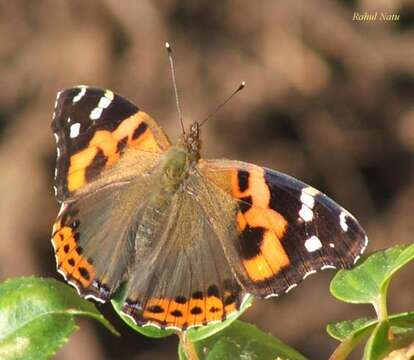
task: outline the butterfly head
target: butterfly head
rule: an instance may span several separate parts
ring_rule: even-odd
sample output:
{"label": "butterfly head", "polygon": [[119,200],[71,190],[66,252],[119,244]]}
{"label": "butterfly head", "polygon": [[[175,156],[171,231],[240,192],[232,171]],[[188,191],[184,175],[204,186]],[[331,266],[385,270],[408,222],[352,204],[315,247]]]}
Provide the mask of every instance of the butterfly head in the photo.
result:
{"label": "butterfly head", "polygon": [[183,143],[192,159],[197,160],[200,158],[201,141],[200,136],[200,124],[197,122],[193,122],[195,123],[192,123],[189,129],[183,136]]}

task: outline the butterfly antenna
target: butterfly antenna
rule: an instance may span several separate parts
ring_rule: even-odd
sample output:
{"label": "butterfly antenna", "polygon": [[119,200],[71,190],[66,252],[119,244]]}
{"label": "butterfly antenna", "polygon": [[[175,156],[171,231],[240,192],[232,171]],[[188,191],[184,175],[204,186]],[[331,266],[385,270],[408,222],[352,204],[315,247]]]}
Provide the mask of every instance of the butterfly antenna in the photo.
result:
{"label": "butterfly antenna", "polygon": [[167,41],[165,44],[168,53],[168,57],[169,59],[173,83],[177,109],[179,117],[179,119],[182,129],[184,135],[185,133],[185,129],[183,121],[182,113],[179,100],[177,84],[176,82],[175,69],[172,51],[172,49],[169,43]]}
{"label": "butterfly antenna", "polygon": [[213,111],[201,122],[199,126],[201,127],[204,123],[212,117],[225,105],[240,91],[244,88],[246,84],[244,80],[237,89],[223,102],[216,107],[214,111]]}

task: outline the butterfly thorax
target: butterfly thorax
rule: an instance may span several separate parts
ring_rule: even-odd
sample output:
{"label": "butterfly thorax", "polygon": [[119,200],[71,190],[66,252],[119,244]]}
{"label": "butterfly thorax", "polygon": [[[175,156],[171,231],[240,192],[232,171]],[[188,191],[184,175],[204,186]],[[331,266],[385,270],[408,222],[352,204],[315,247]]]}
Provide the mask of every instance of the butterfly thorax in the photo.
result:
{"label": "butterfly thorax", "polygon": [[165,223],[165,217],[168,210],[171,206],[177,192],[184,191],[186,180],[198,159],[198,150],[196,138],[190,138],[189,142],[180,142],[176,145],[171,147],[165,154],[159,166],[154,175],[158,180],[154,186],[149,197],[136,234],[136,251],[141,256],[148,255],[153,248],[154,242],[154,233],[161,223]]}

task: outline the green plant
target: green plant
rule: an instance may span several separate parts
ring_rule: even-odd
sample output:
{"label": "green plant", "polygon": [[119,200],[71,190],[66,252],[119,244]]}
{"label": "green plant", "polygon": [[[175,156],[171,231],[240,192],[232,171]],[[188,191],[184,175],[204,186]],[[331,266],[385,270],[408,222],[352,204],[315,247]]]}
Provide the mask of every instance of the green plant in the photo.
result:
{"label": "green plant", "polygon": [[394,274],[404,266],[414,259],[414,244],[403,246],[396,246],[387,250],[374,253],[358,266],[351,270],[342,270],[337,273],[331,283],[330,289],[332,294],[338,299],[349,303],[370,304],[374,307],[377,317],[376,319],[369,319],[365,318],[340,322],[328,325],[327,330],[330,335],[341,342],[330,358],[337,360],[345,359],[350,352],[363,340],[368,338],[364,351],[364,359],[369,360],[381,359],[393,350],[401,348],[414,342],[414,312],[408,312],[389,316],[387,306],[387,295],[390,282]]}
{"label": "green plant", "polygon": [[[81,299],[72,288],[56,280],[31,277],[9,280],[0,285],[0,359],[48,359],[65,343],[72,332],[77,329],[74,316],[86,316],[96,319],[116,335],[117,333],[91,302]],[[367,339],[364,352],[364,359],[369,360],[381,359],[392,351],[414,342],[414,311],[388,316],[387,303],[387,290],[393,275],[414,258],[414,245],[398,246],[372,254],[352,270],[342,270],[337,273],[331,283],[330,292],[340,300],[351,303],[372,304],[378,317],[371,319],[360,319],[343,321],[328,325],[327,329],[329,334],[341,342],[331,356],[332,360],[345,359],[362,340]],[[193,329],[179,334],[178,356],[180,360],[251,359],[278,359],[305,360],[305,357],[279,340],[249,324],[237,319],[252,303],[251,297],[238,313],[221,323]],[[122,302],[122,290],[112,301],[113,306],[123,320],[136,331],[148,337],[161,337],[175,335],[173,330],[161,330],[154,327],[139,327],[119,312]]]}

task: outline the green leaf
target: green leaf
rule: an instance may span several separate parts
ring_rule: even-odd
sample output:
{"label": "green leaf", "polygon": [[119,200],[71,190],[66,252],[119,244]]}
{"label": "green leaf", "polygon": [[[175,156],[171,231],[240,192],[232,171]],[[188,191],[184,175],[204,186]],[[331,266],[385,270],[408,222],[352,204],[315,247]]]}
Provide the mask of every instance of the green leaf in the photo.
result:
{"label": "green leaf", "polygon": [[51,279],[45,279],[30,277],[8,280],[0,285],[0,358],[5,360],[14,359],[46,359],[50,357],[66,342],[69,335],[77,329],[74,319],[74,315],[79,315],[91,317],[97,320],[115,334],[118,334],[108,321],[101,315],[92,303],[81,298],[74,289],[61,282]]}
{"label": "green leaf", "polygon": [[[115,310],[118,314],[131,328],[145,336],[155,338],[159,338],[169,336],[178,332],[172,329],[161,329],[153,325],[141,326],[137,325],[130,317],[124,314],[121,310],[124,303],[125,297],[126,284],[123,284],[114,296],[111,302]],[[205,326],[189,329],[187,332],[188,336],[191,341],[197,341],[213,335],[228,326],[238,318],[247,308],[251,306],[254,297],[249,297],[242,305],[240,310],[228,316],[228,317],[225,321]]]}
{"label": "green leaf", "polygon": [[[338,340],[342,341],[349,337],[354,335],[358,332],[368,330],[372,331],[378,323],[378,319],[359,318],[361,319],[343,321],[327,325],[327,331],[329,335]],[[391,315],[388,319],[393,332],[395,334],[403,333],[414,329],[414,312],[407,312],[403,313]]]}
{"label": "green leaf", "polygon": [[384,251],[379,251],[371,255],[362,263],[351,270],[340,270],[333,279],[330,286],[330,290],[333,296],[345,302],[356,303],[370,303],[378,307],[378,300],[385,295],[391,277],[402,267],[414,259],[414,244],[407,246],[397,246]]}
{"label": "green leaf", "polygon": [[[193,342],[200,360],[222,360],[243,359],[247,360],[260,359],[272,359],[307,360],[304,356],[272,336],[263,332],[252,325],[237,320],[220,332],[201,341]],[[180,360],[186,359],[182,346],[179,349],[179,356]]]}
{"label": "green leaf", "polygon": [[327,329],[328,334],[336,340],[343,341],[347,338],[359,332],[364,331],[367,329],[373,330],[371,329],[379,322],[375,319],[361,318],[360,319],[343,321],[335,323],[328,324]]}
{"label": "green leaf", "polygon": [[152,338],[159,338],[166,337],[172,335],[176,333],[176,331],[170,330],[161,329],[157,327],[152,325],[144,326],[140,326],[135,323],[130,317],[121,312],[122,304],[114,300],[111,300],[113,306],[115,310],[124,322],[134,330],[140,333],[145,336]]}
{"label": "green leaf", "polygon": [[365,347],[364,352],[364,360],[377,360],[381,359],[388,353],[391,348],[391,345],[388,338],[389,330],[390,325],[388,321],[382,321],[377,324],[368,341]]}
{"label": "green leaf", "polygon": [[[328,325],[327,330],[332,337],[342,342],[331,357],[333,359],[345,359],[348,355],[362,339],[368,337],[371,333],[378,332],[377,326],[381,323],[376,319],[370,319],[363,318],[350,321],[344,321]],[[394,349],[400,348],[414,341],[414,312],[405,312],[407,313],[396,314],[389,317],[387,322],[391,328],[392,333],[396,336],[395,340],[389,343],[384,351],[388,352]],[[377,344],[379,334],[375,334],[375,340],[371,338],[371,344],[368,344],[370,348],[369,352],[370,356],[375,356],[379,346]]]}

